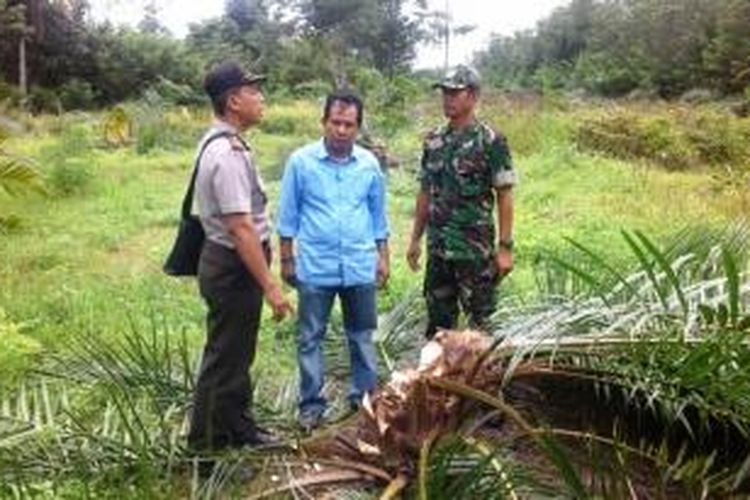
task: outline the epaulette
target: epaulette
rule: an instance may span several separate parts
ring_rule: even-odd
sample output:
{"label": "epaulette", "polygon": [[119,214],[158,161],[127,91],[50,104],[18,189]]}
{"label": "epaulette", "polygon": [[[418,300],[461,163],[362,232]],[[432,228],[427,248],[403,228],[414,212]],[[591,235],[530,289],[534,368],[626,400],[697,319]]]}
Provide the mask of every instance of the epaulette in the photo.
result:
{"label": "epaulette", "polygon": [[242,140],[237,136],[230,136],[229,139],[230,144],[233,150],[240,151],[246,151],[247,149],[244,144]]}

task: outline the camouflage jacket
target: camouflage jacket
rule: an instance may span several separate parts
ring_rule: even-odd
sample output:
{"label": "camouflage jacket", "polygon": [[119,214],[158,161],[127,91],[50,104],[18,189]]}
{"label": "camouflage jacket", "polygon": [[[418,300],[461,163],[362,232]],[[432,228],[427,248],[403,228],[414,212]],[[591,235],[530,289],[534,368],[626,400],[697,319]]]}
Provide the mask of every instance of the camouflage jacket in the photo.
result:
{"label": "camouflage jacket", "polygon": [[512,166],[511,156],[505,138],[486,125],[478,121],[461,131],[454,131],[446,124],[428,134],[424,142],[420,180],[422,190],[430,195],[428,227],[428,246],[430,254],[451,260],[465,260],[484,259],[494,254],[495,225],[493,220],[494,188],[511,187],[515,182],[515,173]]}

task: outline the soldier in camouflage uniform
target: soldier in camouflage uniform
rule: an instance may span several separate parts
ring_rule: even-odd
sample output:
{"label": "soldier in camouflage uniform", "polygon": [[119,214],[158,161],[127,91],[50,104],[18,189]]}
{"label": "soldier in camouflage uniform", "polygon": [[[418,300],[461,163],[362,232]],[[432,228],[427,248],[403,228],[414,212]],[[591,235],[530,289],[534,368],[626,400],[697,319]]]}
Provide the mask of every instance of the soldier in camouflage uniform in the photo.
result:
{"label": "soldier in camouflage uniform", "polygon": [[[512,240],[513,208],[512,188],[515,183],[515,174],[505,138],[474,117],[480,89],[477,74],[467,67],[460,66],[434,87],[442,90],[444,113],[449,122],[429,133],[424,142],[420,180],[421,188],[416,201],[416,213],[407,259],[412,270],[418,270],[421,251],[421,238],[426,228],[428,234],[427,251],[427,265],[424,282],[424,294],[427,303],[429,323],[426,335],[429,339],[440,329],[456,328],[460,304],[472,327],[482,328],[494,310],[496,301],[496,286],[502,277],[509,273],[513,267]],[[497,245],[493,208],[497,205]]]}

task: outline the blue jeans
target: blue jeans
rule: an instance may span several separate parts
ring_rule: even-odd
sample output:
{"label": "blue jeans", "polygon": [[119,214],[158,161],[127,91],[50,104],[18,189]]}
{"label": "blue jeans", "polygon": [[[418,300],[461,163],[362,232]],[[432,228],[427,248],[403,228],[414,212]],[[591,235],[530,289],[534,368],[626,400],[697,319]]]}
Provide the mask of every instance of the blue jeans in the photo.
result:
{"label": "blue jeans", "polygon": [[297,287],[299,302],[298,360],[300,375],[300,398],[299,405],[300,415],[321,415],[328,403],[322,393],[324,382],[324,358],[322,346],[335,296],[338,295],[341,302],[345,330],[349,349],[351,369],[351,388],[348,395],[350,402],[358,403],[366,392],[374,390],[377,385],[377,357],[372,340],[372,336],[377,324],[377,316],[375,302],[375,284],[344,287],[319,286],[298,282]]}

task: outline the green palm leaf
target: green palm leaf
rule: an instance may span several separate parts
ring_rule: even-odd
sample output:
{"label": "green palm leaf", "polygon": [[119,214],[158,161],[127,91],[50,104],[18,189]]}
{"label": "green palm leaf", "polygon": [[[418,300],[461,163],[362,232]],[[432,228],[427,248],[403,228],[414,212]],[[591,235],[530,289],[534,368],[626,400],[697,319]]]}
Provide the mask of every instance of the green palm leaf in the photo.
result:
{"label": "green palm leaf", "polygon": [[722,259],[727,281],[728,303],[730,325],[734,327],[738,326],[738,321],[740,309],[740,277],[736,263],[730,252],[722,250]]}
{"label": "green palm leaf", "polygon": [[679,280],[671,264],[669,263],[665,254],[659,251],[655,244],[640,231],[635,231],[635,235],[646,250],[650,253],[665,275],[677,296],[684,315],[687,316],[688,312],[688,305],[686,300]]}
{"label": "green palm leaf", "polygon": [[39,172],[31,166],[15,160],[7,159],[3,159],[0,155],[0,192],[10,196],[18,196],[29,192],[46,193],[43,178]]}

